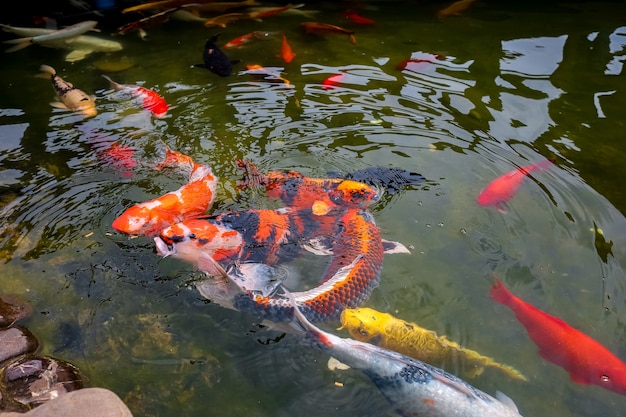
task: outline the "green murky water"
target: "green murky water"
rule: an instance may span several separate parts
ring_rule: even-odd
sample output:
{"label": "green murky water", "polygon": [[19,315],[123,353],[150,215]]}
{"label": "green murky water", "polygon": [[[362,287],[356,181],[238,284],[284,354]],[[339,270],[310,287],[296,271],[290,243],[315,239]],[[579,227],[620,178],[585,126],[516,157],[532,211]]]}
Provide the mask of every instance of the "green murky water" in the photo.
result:
{"label": "green murky water", "polygon": [[[210,166],[221,179],[214,211],[275,205],[261,193],[237,192],[235,159],[248,158],[264,171],[290,169],[315,176],[379,166],[399,167],[425,175],[426,183],[383,198],[372,209],[384,237],[412,247],[411,255],[386,255],[380,285],[365,305],[417,323],[522,371],[530,380],[523,383],[489,371],[469,382],[490,394],[500,389],[514,400],[523,416],[619,416],[626,407],[626,398],[600,388],[572,383],[564,370],[544,360],[512,312],[488,297],[494,271],[516,295],[592,336],[621,358],[626,358],[625,248],[624,133],[626,34],[624,2],[524,3],[478,2],[461,17],[435,19],[436,4],[366,1],[359,13],[377,20],[373,27],[357,27],[342,18],[343,4],[307,4],[306,9],[320,10],[314,20],[355,28],[357,43],[350,44],[346,36],[313,37],[301,31],[302,16],[277,16],[261,22],[238,21],[223,29],[206,28],[199,22],[170,21],[149,31],[145,42],[134,34],[116,37],[125,49],[108,55],[100,53],[74,63],[64,62],[65,51],[34,46],[2,57],[0,105],[0,248],[2,263],[2,293],[24,293],[37,312],[26,323],[43,342],[43,352],[76,363],[91,385],[109,387],[124,399],[136,416],[392,416],[393,412],[368,379],[355,371],[329,372],[324,355],[289,336],[281,339],[259,326],[255,317],[224,309],[201,298],[192,283],[203,276],[190,265],[157,256],[150,238],[130,239],[111,230],[110,222],[128,206],[178,188],[186,178],[150,168],[165,145]],[[280,37],[226,52],[236,63],[232,76],[223,78],[191,65],[201,62],[204,40],[221,31],[220,44],[254,30],[285,33],[297,57],[287,65],[279,57]],[[98,116],[87,120],[49,106],[54,94],[48,82],[34,77],[42,63],[55,67],[61,76],[97,98]],[[476,204],[477,193],[494,177],[545,158],[555,161],[552,169],[534,172],[501,211]],[[164,120],[157,120],[111,93],[103,72],[118,82],[154,88],[175,107]],[[101,158],[99,150],[115,142],[137,149],[138,167],[122,171]],[[256,78],[243,71],[251,63],[279,72],[291,84]],[[98,69],[101,60],[135,63],[121,72],[107,72]],[[338,72],[347,74],[339,88],[322,89],[323,80]],[[314,268],[301,267],[298,286],[315,284]],[[400,61],[436,53],[440,58],[396,68]]]}

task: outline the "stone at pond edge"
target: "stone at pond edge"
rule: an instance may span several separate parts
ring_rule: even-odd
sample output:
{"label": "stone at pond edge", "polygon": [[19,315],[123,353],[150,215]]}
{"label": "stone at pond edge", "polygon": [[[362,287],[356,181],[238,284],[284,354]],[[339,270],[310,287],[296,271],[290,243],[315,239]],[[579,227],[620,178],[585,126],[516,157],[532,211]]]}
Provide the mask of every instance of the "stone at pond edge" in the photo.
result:
{"label": "stone at pond edge", "polygon": [[86,388],[71,392],[56,399],[48,402],[26,413],[4,413],[0,412],[0,417],[111,417],[132,417],[132,413],[116,394],[104,388]]}
{"label": "stone at pond edge", "polygon": [[19,320],[27,317],[32,314],[32,307],[17,296],[13,295],[4,295],[0,297],[0,327],[8,327]]}
{"label": "stone at pond edge", "polygon": [[0,330],[0,365],[7,360],[28,353],[33,353],[37,350],[39,343],[36,337],[26,328],[20,326],[16,326],[6,329]]}
{"label": "stone at pond edge", "polygon": [[7,401],[10,397],[13,402],[29,407],[34,407],[63,396],[70,392],[83,388],[83,381],[79,371],[74,365],[54,358],[28,355],[11,363],[3,369],[2,376],[3,395]]}

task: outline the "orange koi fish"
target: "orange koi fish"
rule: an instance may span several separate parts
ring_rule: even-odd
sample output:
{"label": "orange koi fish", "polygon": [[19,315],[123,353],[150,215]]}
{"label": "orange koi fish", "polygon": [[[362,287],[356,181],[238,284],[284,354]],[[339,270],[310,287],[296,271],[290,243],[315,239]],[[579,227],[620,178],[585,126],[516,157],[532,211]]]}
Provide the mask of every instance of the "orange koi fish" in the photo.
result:
{"label": "orange koi fish", "polygon": [[320,35],[335,34],[345,34],[349,35],[349,40],[351,44],[356,44],[356,39],[354,35],[355,32],[341,27],[329,24],[316,22],[304,22],[299,25],[304,29],[306,34]]}
{"label": "orange koi fish", "polygon": [[510,199],[517,191],[521,185],[522,181],[531,173],[536,170],[545,169],[553,165],[550,161],[546,159],[537,163],[523,167],[518,168],[500,176],[488,184],[479,194],[477,198],[478,204],[484,206],[494,206],[500,208],[502,204]]}
{"label": "orange koi fish", "polygon": [[223,46],[225,49],[234,48],[238,48],[246,44],[255,39],[267,39],[275,35],[277,32],[271,32],[255,31],[250,33],[240,36],[228,42]]}
{"label": "orange koi fish", "polygon": [[260,21],[264,18],[270,17],[291,9],[296,8],[300,8],[304,6],[304,4],[299,4],[295,5],[291,4],[287,4],[289,5],[258,11],[254,11],[249,13],[249,18]]}
{"label": "orange koi fish", "polygon": [[322,84],[322,88],[325,89],[330,89],[338,87],[342,84],[341,83],[345,77],[345,74],[335,74],[331,76],[330,76],[323,81]]}
{"label": "orange koi fish", "polygon": [[154,91],[137,85],[119,84],[107,76],[102,74],[102,77],[108,80],[112,88],[117,91],[128,91],[132,96],[140,99],[143,108],[151,112],[154,117],[158,119],[164,118],[167,114],[168,108],[168,104],[164,98]]}
{"label": "orange koi fish", "polygon": [[282,42],[281,53],[277,56],[283,59],[286,63],[290,63],[296,55],[292,50],[290,46],[287,41],[286,37],[283,33],[282,38]]}
{"label": "orange koi fish", "polygon": [[[412,58],[406,59],[400,62],[396,67],[397,70],[404,70],[408,68],[415,70],[419,69],[419,67],[425,65],[430,64],[438,60],[442,59],[442,56],[438,54],[433,54],[427,53],[417,58]],[[417,65],[411,65],[415,63]]]}
{"label": "orange koi fish", "polygon": [[366,26],[370,26],[375,24],[375,21],[369,18],[364,17],[357,14],[358,13],[354,10],[346,10],[344,14],[344,16],[348,19],[353,23],[360,25]]}
{"label": "orange koi fish", "polygon": [[459,0],[444,8],[440,10],[436,13],[437,18],[441,19],[447,17],[457,15],[455,16],[461,15],[461,13],[469,8],[476,0]]}
{"label": "orange koi fish", "polygon": [[371,202],[378,199],[378,194],[373,188],[366,184],[361,182],[339,178],[317,178],[307,177],[295,171],[284,172],[276,171],[271,171],[266,175],[260,173],[255,165],[245,161],[237,161],[238,167],[245,171],[246,179],[239,184],[240,189],[255,185],[265,186],[267,195],[272,198],[279,198],[286,205],[297,210],[312,209],[315,215],[325,215],[334,210],[346,208],[368,208]]}
{"label": "orange koi fish", "polygon": [[179,9],[174,7],[163,11],[123,25],[116,29],[115,34],[118,35],[124,35],[129,32],[137,31],[142,39],[146,39],[146,29],[155,27],[167,21],[172,13]]}
{"label": "orange koi fish", "polygon": [[[217,180],[209,167],[201,164],[194,164],[189,182],[178,189],[155,199],[142,203],[137,204],[129,208],[113,221],[112,226],[115,230],[128,234],[143,235],[151,236],[156,234],[163,229],[168,226],[186,219],[200,216],[208,210],[214,201]],[[187,158],[182,158],[184,162]]]}
{"label": "orange koi fish", "polygon": [[598,342],[587,335],[569,325],[561,319],[543,312],[533,305],[518,298],[506,289],[502,283],[496,278],[496,282],[491,289],[491,297],[496,301],[510,308],[526,329],[530,337],[539,348],[539,354],[546,360],[563,368],[569,373],[571,380],[579,384],[596,385],[622,395],[626,395],[626,364]]}
{"label": "orange koi fish", "polygon": [[[334,241],[332,258],[318,285],[311,290],[292,293],[300,310],[312,321],[324,321],[337,319],[343,309],[360,305],[366,300],[379,282],[384,252],[383,241],[380,236],[380,232],[369,212],[358,209],[349,209],[334,222],[333,235]],[[227,302],[229,308],[256,315],[274,322],[288,321],[292,318],[294,305],[284,294],[263,294],[256,291],[244,290],[233,294]],[[211,256],[200,254],[198,268],[220,279],[220,267]],[[218,286],[203,285],[198,287],[202,295],[209,299],[220,296],[213,291],[219,290]]]}
{"label": "orange koi fish", "polygon": [[204,26],[207,27],[218,26],[226,29],[227,24],[237,20],[250,18],[248,13],[236,13],[230,13],[221,15],[208,19],[204,22]]}
{"label": "orange koi fish", "polygon": [[289,86],[291,85],[290,81],[284,78],[278,73],[273,72],[260,65],[256,64],[250,64],[246,66],[247,68],[247,72],[252,75],[264,75],[266,79],[274,79],[282,81],[285,85]]}

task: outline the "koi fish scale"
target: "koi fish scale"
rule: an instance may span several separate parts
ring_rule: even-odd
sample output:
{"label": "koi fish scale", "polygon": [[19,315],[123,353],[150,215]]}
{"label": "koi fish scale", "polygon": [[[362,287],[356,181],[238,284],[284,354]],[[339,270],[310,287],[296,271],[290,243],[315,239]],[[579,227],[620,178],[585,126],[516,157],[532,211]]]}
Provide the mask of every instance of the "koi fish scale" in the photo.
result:
{"label": "koi fish scale", "polygon": [[[333,257],[318,286],[308,291],[292,293],[299,308],[306,317],[313,321],[336,320],[345,308],[353,308],[362,304],[370,295],[373,289],[378,285],[382,266],[384,250],[379,230],[368,213],[355,209],[349,211],[341,217],[338,225],[337,238],[334,246]],[[264,297],[250,293],[238,295],[234,303],[236,309],[254,314],[258,314],[272,321],[288,321],[293,315],[293,306],[286,297],[273,295]]]}

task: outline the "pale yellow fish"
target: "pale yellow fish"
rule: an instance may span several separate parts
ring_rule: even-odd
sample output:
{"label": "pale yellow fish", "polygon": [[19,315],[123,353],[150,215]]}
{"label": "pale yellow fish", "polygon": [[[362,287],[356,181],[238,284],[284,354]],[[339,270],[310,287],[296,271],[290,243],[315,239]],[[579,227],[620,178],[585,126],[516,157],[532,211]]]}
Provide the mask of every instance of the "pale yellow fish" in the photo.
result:
{"label": "pale yellow fish", "polygon": [[8,44],[13,44],[16,45],[6,50],[6,52],[13,52],[28,47],[29,45],[47,43],[57,41],[71,41],[71,39],[91,30],[100,31],[94,27],[99,23],[96,21],[84,21],[65,28],[38,35],[3,41]]}
{"label": "pale yellow fish", "polygon": [[456,15],[460,15],[464,11],[468,9],[476,0],[459,0],[444,8],[440,10],[435,15],[440,19],[451,16]]}
{"label": "pale yellow fish", "polygon": [[346,329],[354,339],[364,342],[368,342],[403,354],[433,365],[443,367],[460,364],[468,377],[474,377],[480,375],[486,366],[500,370],[510,377],[522,380],[528,380],[525,376],[510,366],[497,363],[491,358],[482,355],[475,351],[465,348],[443,336],[439,336],[434,332],[423,328],[416,324],[396,318],[391,315],[368,308],[345,309],[341,316],[342,329]]}
{"label": "pale yellow fish", "polygon": [[68,109],[81,114],[86,117],[93,117],[98,113],[95,104],[95,96],[88,95],[84,92],[58,76],[55,69],[48,65],[43,65],[39,68],[42,72],[41,77],[50,79],[54,89],[60,102],[55,102],[49,103],[54,107],[59,108]]}
{"label": "pale yellow fish", "polygon": [[208,27],[217,26],[224,28],[226,27],[228,23],[238,20],[243,19],[250,19],[250,15],[247,13],[228,13],[215,17],[205,20],[204,26]]}

